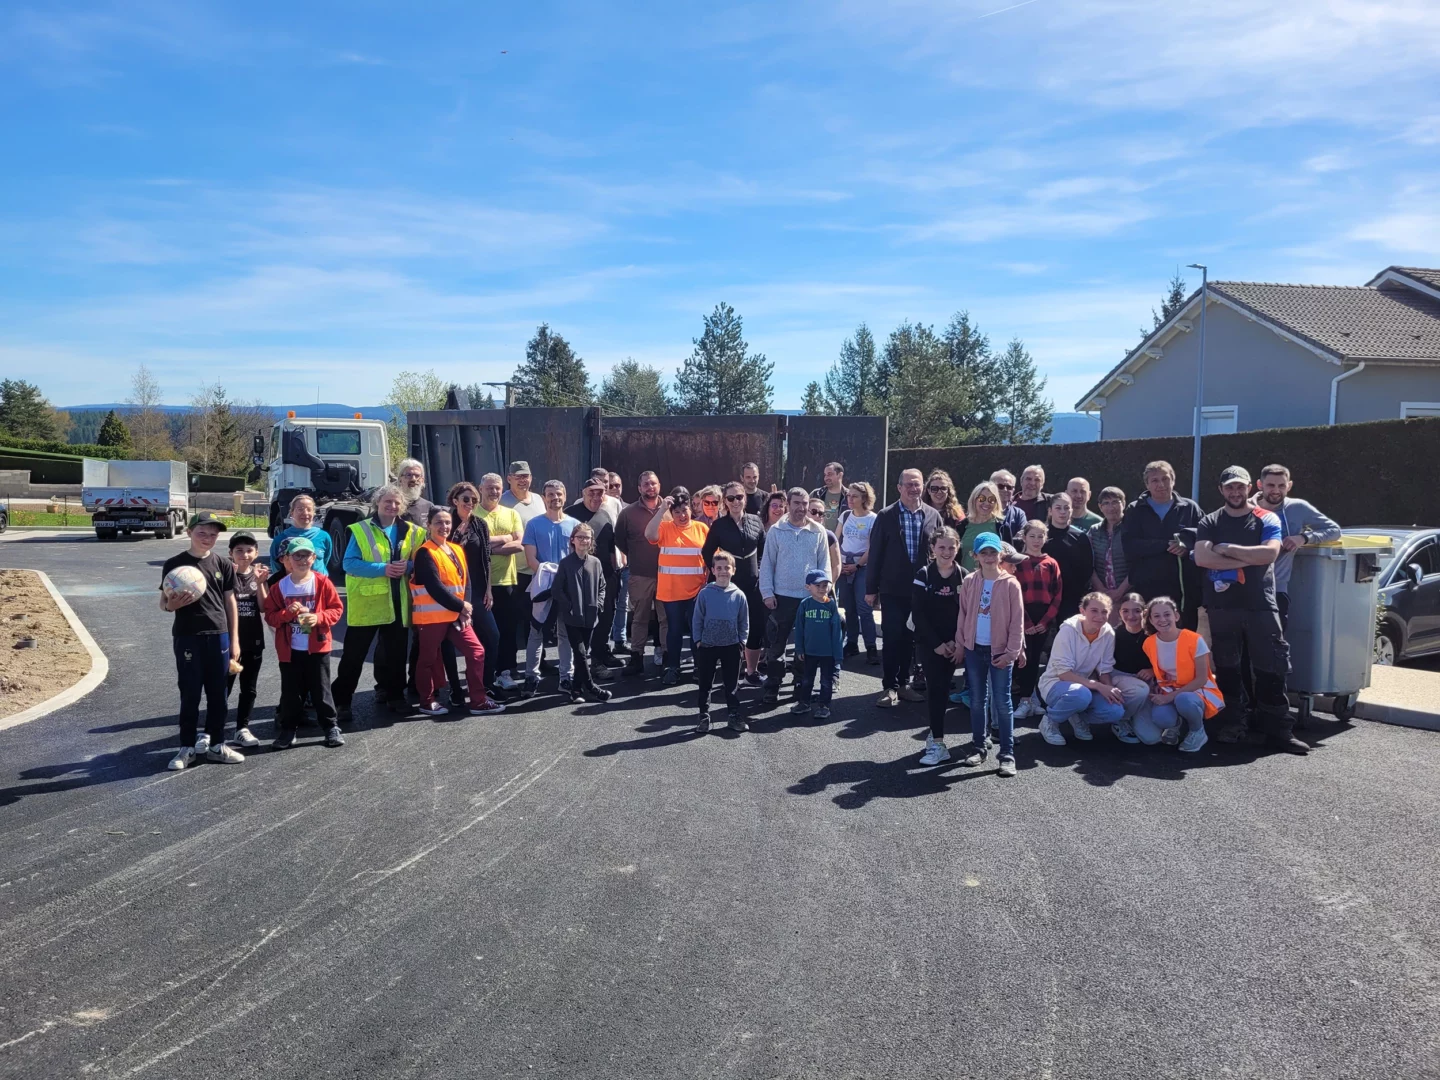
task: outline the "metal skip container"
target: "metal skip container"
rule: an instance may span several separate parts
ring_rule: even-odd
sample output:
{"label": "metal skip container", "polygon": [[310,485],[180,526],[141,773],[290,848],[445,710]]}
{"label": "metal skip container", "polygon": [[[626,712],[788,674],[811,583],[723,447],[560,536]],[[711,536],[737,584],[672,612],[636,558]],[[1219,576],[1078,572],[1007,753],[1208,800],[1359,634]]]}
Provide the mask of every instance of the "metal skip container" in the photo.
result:
{"label": "metal skip container", "polygon": [[1393,547],[1389,537],[1347,535],[1336,541],[1306,545],[1297,549],[1288,589],[1289,609],[1286,636],[1289,643],[1292,669],[1287,687],[1301,698],[1301,718],[1307,718],[1316,695],[1334,696],[1333,713],[1343,720],[1353,715],[1357,694],[1370,685],[1377,619],[1377,585],[1383,558]]}

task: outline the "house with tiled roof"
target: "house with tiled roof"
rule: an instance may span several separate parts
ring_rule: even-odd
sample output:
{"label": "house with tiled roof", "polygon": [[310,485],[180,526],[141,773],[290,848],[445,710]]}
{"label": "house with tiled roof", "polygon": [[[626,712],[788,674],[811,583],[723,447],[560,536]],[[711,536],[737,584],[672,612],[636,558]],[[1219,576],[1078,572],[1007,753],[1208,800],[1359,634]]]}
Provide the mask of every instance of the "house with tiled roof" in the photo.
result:
{"label": "house with tiled roof", "polygon": [[[1362,286],[1344,287],[1217,281],[1209,283],[1206,313],[1202,430],[1211,433],[1440,415],[1440,269],[1391,266]],[[1165,324],[1155,330],[1080,399],[1075,408],[1100,415],[1102,440],[1181,435],[1192,433],[1199,357],[1201,292],[1197,290]]]}

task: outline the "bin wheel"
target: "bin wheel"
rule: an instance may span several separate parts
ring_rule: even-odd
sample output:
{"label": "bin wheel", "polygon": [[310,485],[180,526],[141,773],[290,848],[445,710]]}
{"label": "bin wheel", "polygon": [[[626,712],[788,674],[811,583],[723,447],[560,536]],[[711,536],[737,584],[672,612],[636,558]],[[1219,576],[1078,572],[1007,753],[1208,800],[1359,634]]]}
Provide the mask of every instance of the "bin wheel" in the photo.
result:
{"label": "bin wheel", "polygon": [[1333,699],[1332,714],[1344,722],[1354,718],[1357,695],[1349,694],[1347,695],[1338,695]]}

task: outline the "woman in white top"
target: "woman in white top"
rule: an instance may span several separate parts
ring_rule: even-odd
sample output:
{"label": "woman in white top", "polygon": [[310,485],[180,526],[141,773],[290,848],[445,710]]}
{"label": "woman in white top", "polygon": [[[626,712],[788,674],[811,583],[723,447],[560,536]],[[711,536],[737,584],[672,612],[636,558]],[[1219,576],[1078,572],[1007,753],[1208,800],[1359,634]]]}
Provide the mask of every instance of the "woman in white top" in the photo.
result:
{"label": "woman in white top", "polygon": [[1092,737],[1089,725],[1094,723],[1113,724],[1124,718],[1124,694],[1111,681],[1114,659],[1115,634],[1109,623],[1111,604],[1109,596],[1102,592],[1091,592],[1082,597],[1080,613],[1062,622],[1052,645],[1048,664],[1039,681],[1039,691],[1047,713],[1038,726],[1042,737],[1052,745],[1065,745],[1066,740],[1058,725],[1068,720],[1077,739],[1088,742]]}
{"label": "woman in white top", "polygon": [[871,532],[877,516],[873,511],[875,494],[871,484],[862,481],[848,485],[847,492],[848,509],[842,512],[837,522],[841,565],[838,586],[839,602],[845,613],[845,640],[843,658],[858,655],[860,640],[863,636],[868,665],[877,665],[881,661],[876,645],[876,626],[872,607],[866,603],[866,569]]}

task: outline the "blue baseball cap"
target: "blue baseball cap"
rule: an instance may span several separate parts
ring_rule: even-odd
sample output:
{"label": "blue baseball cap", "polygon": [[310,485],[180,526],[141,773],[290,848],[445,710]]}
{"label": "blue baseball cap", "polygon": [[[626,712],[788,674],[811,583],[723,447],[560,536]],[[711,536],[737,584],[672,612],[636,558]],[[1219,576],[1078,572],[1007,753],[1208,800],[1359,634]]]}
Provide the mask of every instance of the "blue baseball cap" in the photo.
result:
{"label": "blue baseball cap", "polygon": [[998,536],[992,533],[986,532],[978,535],[972,543],[972,552],[977,555],[983,550],[993,550],[1003,552],[1004,548],[1003,543]]}
{"label": "blue baseball cap", "polygon": [[824,583],[825,584],[831,583],[831,579],[829,575],[825,570],[819,569],[812,569],[806,573],[805,582],[807,586]]}

